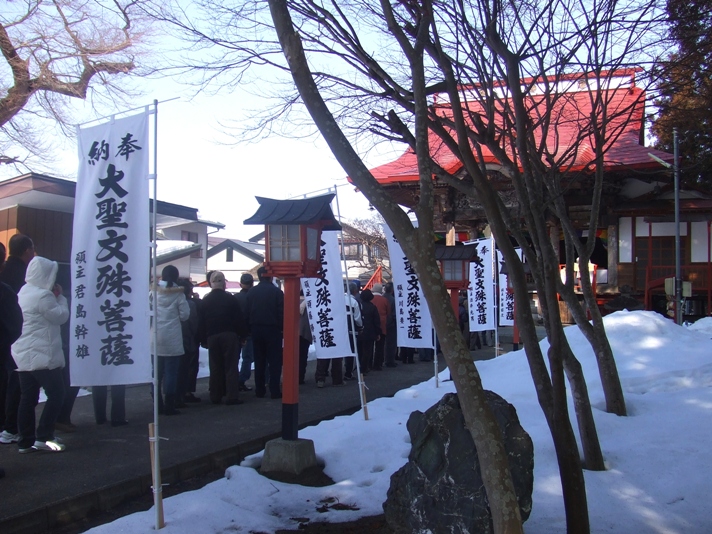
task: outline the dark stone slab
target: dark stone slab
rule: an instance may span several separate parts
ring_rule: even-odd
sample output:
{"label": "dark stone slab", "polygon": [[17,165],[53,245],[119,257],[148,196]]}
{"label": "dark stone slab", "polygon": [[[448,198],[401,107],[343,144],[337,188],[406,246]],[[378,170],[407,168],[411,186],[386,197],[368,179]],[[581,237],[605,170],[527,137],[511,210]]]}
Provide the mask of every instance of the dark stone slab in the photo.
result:
{"label": "dark stone slab", "polygon": [[[408,463],[392,475],[390,487],[383,507],[388,524],[398,534],[410,534],[424,532],[455,534],[488,534],[492,532],[491,515],[473,440],[465,425],[457,394],[446,394],[440,401],[424,413],[417,411],[412,413],[407,424],[412,446]],[[534,453],[532,440],[521,426],[513,406],[495,393],[486,391],[487,399],[502,430],[523,521],[530,516],[532,502]]]}

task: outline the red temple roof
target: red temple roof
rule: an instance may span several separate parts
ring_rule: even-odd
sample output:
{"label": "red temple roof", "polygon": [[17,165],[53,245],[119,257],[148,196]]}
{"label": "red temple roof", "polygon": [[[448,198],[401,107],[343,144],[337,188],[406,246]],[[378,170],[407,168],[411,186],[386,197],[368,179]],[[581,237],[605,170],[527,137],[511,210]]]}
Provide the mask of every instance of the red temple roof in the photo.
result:
{"label": "red temple roof", "polygon": [[[650,157],[651,153],[665,161],[672,161],[672,155],[642,145],[644,126],[645,95],[643,90],[633,85],[633,72],[621,71],[614,74],[624,82],[613,88],[601,91],[609,120],[606,126],[610,140],[605,147],[604,160],[604,172],[628,169],[660,169],[660,164]],[[597,93],[575,87],[575,82],[571,81],[567,89],[555,95],[554,110],[547,118],[549,122],[546,140],[547,151],[559,160],[560,167],[570,172],[585,170],[595,157],[593,136],[586,132],[592,114],[593,100]],[[376,179],[383,184],[418,181],[417,159],[413,150],[407,149],[398,159],[370,170]],[[433,131],[429,131],[430,150],[434,161],[452,175],[461,169],[462,163]],[[526,102],[533,122],[544,115],[541,110],[552,97],[551,93],[548,100],[541,96],[528,96]],[[487,148],[481,146],[482,154],[486,164],[499,165],[497,158]],[[452,117],[452,110],[448,102],[436,103],[437,111],[445,117]],[[468,103],[470,112],[486,116],[478,100]],[[543,128],[534,128],[536,143],[541,143]],[[505,147],[506,153],[511,154],[510,147]],[[508,100],[502,99],[502,105],[508,104]],[[627,78],[631,80],[630,84],[624,83]]]}

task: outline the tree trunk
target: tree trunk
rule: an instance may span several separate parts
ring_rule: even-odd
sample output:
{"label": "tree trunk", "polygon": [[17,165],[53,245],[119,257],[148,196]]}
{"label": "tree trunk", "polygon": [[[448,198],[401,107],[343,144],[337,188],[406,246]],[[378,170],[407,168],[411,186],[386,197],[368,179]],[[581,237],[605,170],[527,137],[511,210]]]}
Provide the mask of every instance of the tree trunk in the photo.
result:
{"label": "tree trunk", "polygon": [[[538,292],[542,300],[542,308],[550,344],[548,355],[550,371],[546,371],[533,319],[526,306],[528,295],[523,267],[508,236],[508,228],[497,214],[487,212],[488,218],[499,247],[503,254],[514,284],[516,319],[536,388],[539,401],[548,423],[556,451],[562,486],[568,533],[586,534],[590,531],[585,484],[578,448],[568,412],[565,381],[562,359],[562,341],[565,337],[558,310],[558,302],[551,280],[554,273],[558,277],[558,261],[552,256],[548,258],[549,272],[549,283],[545,284],[546,274],[540,264],[531,265],[533,274],[540,270],[542,274],[535,274]],[[487,210],[486,195],[481,195],[484,205]]]}
{"label": "tree trunk", "polygon": [[574,355],[566,341],[566,347],[562,349],[564,353],[563,361],[564,369],[569,382],[574,403],[580,438],[583,450],[584,466],[587,470],[602,471],[606,469],[594,419],[584,375],[579,361]]}
{"label": "tree trunk", "polygon": [[[554,412],[553,416],[554,424],[555,444],[561,477],[567,521],[567,532],[574,534],[590,532],[585,484],[578,448],[572,427],[568,410],[566,391],[566,381],[564,377],[563,356],[566,345],[564,330],[559,319],[558,300],[551,295],[551,285],[548,285],[547,304],[550,323],[549,328],[549,337],[550,347],[548,352],[554,402]],[[555,268],[558,275],[558,262]],[[553,266],[549,265],[550,272]]]}
{"label": "tree trunk", "polygon": [[591,297],[592,289],[590,282],[584,281],[585,274],[582,272],[582,288],[592,319],[590,323],[573,290],[562,289],[561,293],[578,327],[591,345],[596,358],[605,399],[607,412],[622,416],[627,415],[625,400],[614,356],[604,329],[602,317],[595,302]]}
{"label": "tree trunk", "polygon": [[[293,26],[285,0],[270,0],[269,5],[277,34],[298,90],[311,116],[339,162],[368,199],[380,212],[394,233],[417,273],[438,334],[445,359],[450,369],[467,425],[477,449],[493,521],[494,531],[498,534],[523,533],[522,522],[500,429],[486,401],[480,378],[459,329],[459,325],[435,260],[432,236],[428,230],[432,222],[420,231],[414,228],[405,214],[383,191],[348,142],[326,106],[309,70],[300,39]],[[429,190],[421,188],[421,206],[432,206],[432,198],[422,198]],[[419,232],[426,235],[418,239]],[[423,130],[426,139],[428,130]],[[425,150],[430,152],[426,142]]]}

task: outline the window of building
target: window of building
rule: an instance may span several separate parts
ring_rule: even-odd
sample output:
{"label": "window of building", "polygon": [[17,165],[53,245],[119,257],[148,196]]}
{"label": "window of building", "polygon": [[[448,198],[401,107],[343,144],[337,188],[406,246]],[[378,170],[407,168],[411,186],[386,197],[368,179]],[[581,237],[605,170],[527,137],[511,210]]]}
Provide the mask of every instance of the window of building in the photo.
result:
{"label": "window of building", "polygon": [[343,255],[346,260],[361,260],[363,255],[362,252],[362,247],[361,243],[346,243],[341,245]]}
{"label": "window of building", "polygon": [[233,249],[230,247],[229,246],[226,250],[226,261],[229,262],[233,262]]}
{"label": "window of building", "polygon": [[[181,240],[185,241],[189,241],[197,244],[199,241],[197,232],[181,231]],[[202,258],[203,256],[202,248],[192,253],[190,257],[193,258]]]}
{"label": "window of building", "polygon": [[383,257],[382,251],[380,246],[373,244],[375,245],[371,245],[371,255],[372,259],[382,259]]}
{"label": "window of building", "polygon": [[[635,239],[635,251],[636,261],[635,266],[636,272],[635,289],[644,290],[648,266],[649,255],[652,261],[651,264],[650,281],[668,277],[673,277],[675,272],[675,238],[658,236],[651,240],[647,237],[639,237]],[[681,260],[683,266],[689,263],[687,248],[687,243],[685,239],[681,239]],[[649,244],[652,247],[649,253]]]}

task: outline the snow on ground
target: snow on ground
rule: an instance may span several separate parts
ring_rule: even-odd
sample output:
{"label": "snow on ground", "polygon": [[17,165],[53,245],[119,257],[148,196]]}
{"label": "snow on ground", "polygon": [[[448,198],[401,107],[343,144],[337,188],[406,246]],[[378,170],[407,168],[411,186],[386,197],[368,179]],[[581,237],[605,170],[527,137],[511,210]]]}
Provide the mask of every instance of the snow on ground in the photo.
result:
{"label": "snow on ground", "polygon": [[[700,534],[712,532],[712,456],[709,451],[712,441],[712,319],[704,319],[685,329],[653,312],[617,312],[604,319],[616,359],[630,416],[619,417],[605,413],[602,390],[591,348],[575,326],[566,329],[571,346],[583,365],[608,471],[585,473],[592,533],[615,533]],[[298,528],[294,518],[338,522],[381,513],[391,475],[406,462],[410,448],[406,422],[412,410],[424,411],[454,389],[445,370],[436,389],[435,378],[397,393],[393,399],[377,399],[369,404],[369,421],[365,421],[362,412],[338,418],[300,431],[300,437],[314,440],[317,455],[326,464],[325,471],[337,484],[329,487],[311,488],[275,482],[259,475],[252,466],[260,464],[260,453],[226,470],[225,477],[199,490],[165,499],[165,534],[273,532],[282,528]],[[477,364],[485,387],[498,393],[515,406],[522,425],[535,442],[535,477],[532,515],[525,525],[526,534],[558,534],[566,531],[560,482],[551,436],[539,407],[523,350]],[[88,531],[94,533],[153,533],[156,517],[154,509],[128,516]],[[359,510],[318,512],[319,502],[332,497]]]}

